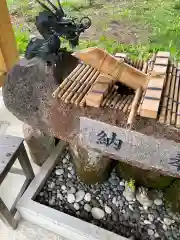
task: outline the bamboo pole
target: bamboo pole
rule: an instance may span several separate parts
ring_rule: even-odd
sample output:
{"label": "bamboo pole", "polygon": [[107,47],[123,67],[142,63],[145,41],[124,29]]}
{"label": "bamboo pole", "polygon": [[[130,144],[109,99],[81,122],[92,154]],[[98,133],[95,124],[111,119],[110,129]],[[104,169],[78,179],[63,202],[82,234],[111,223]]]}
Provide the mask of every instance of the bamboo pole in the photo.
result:
{"label": "bamboo pole", "polygon": [[[180,79],[179,81],[178,94],[177,103],[177,107],[176,122],[176,127],[179,128],[180,128]],[[179,70],[178,68],[178,76],[179,74],[180,68]]]}
{"label": "bamboo pole", "polygon": [[142,71],[145,73],[147,73],[148,67],[148,62],[146,62],[143,64]]}
{"label": "bamboo pole", "polygon": [[[85,72],[83,76],[81,77],[83,78],[79,78],[79,81],[75,81],[74,84],[74,86],[69,93],[65,99],[64,98],[65,103],[66,103],[70,102],[71,98],[75,96],[75,95],[77,96],[79,88],[81,88],[85,82],[87,77],[89,76],[93,69],[91,66],[87,71],[88,72]],[[73,101],[72,102],[73,104]]]}
{"label": "bamboo pole", "polygon": [[176,125],[177,128],[180,128],[180,90],[179,88],[178,99],[178,103],[177,112]]}
{"label": "bamboo pole", "polygon": [[[141,60],[140,70],[142,71],[143,70],[144,62],[145,61]],[[146,73],[146,72],[145,71],[145,73]]]}
{"label": "bamboo pole", "polygon": [[116,91],[115,87],[113,86],[111,90],[109,91],[107,95],[104,99],[101,105],[101,107],[104,107],[105,106],[107,102],[115,91]]}
{"label": "bamboo pole", "polygon": [[126,96],[127,95],[121,95],[121,97],[115,106],[115,109],[119,109],[120,106],[124,100]]}
{"label": "bamboo pole", "polygon": [[52,96],[53,98],[57,98],[59,93],[64,87],[68,82],[68,80],[69,82],[72,76],[73,78],[73,74],[74,76],[79,69],[80,71],[80,69],[83,65],[82,64],[78,64],[75,69],[71,72],[69,76],[64,79],[64,80],[59,86],[53,93]]}
{"label": "bamboo pole", "polygon": [[118,101],[121,97],[121,95],[117,93],[116,97],[113,99],[110,105],[110,108],[114,108]]}
{"label": "bamboo pole", "polygon": [[139,69],[140,65],[140,60],[138,58],[136,61],[136,68]]}
{"label": "bamboo pole", "polygon": [[[144,98],[146,91],[147,85],[148,85],[148,81],[147,80],[147,84],[144,90],[141,98],[139,106],[137,112],[138,115],[140,115],[140,111]],[[143,71],[144,73],[148,73],[149,71],[150,66],[150,62],[145,62],[143,66],[142,72]]]}
{"label": "bamboo pole", "polygon": [[84,92],[83,91],[76,100],[75,103],[76,105],[80,105],[82,108],[85,104],[85,95],[84,93],[85,92],[87,93],[90,89],[92,85],[96,80],[98,77],[100,73],[101,72],[97,71],[96,72],[92,78],[90,79],[89,84],[90,85],[87,85],[84,89]]}
{"label": "bamboo pole", "polygon": [[131,102],[128,108],[128,112],[130,112],[132,104],[132,102]]}
{"label": "bamboo pole", "polygon": [[138,103],[140,99],[142,93],[142,89],[141,87],[137,89],[135,95],[131,106],[131,110],[127,121],[127,125],[131,127],[137,112],[136,113]]}
{"label": "bamboo pole", "polygon": [[88,69],[89,71],[90,66],[88,65],[78,74],[77,78],[74,79],[74,80],[66,90],[62,96],[61,97],[64,101],[65,99],[69,94],[75,86],[77,82],[79,82],[83,76],[87,71]]}
{"label": "bamboo pole", "polygon": [[86,88],[86,86],[90,86],[91,88],[90,82],[92,77],[96,74],[97,70],[92,68],[92,70],[88,76],[87,76],[86,80],[83,85],[82,84],[73,96],[71,100],[71,103],[75,103],[76,99],[78,99],[79,95],[81,98],[81,96],[86,94],[87,93]]}
{"label": "bamboo pole", "polygon": [[176,117],[178,102],[178,96],[179,84],[180,70],[178,68],[178,64],[177,66],[176,77],[174,91],[173,105],[172,110],[171,124],[173,124],[173,126],[176,122]]}
{"label": "bamboo pole", "polygon": [[85,65],[81,65],[80,69],[76,70],[78,71],[76,72],[75,73],[71,78],[68,77],[64,80],[66,81],[63,81],[59,88],[60,90],[58,94],[58,97],[61,98],[66,91],[71,85],[75,80],[76,78],[85,67]]}
{"label": "bamboo pole", "polygon": [[108,106],[112,103],[113,99],[117,96],[118,93],[115,91],[114,92],[111,96],[106,103],[106,106]]}
{"label": "bamboo pole", "polygon": [[121,110],[122,112],[122,110],[129,98],[129,94],[128,96],[127,94],[119,106],[119,110]]}
{"label": "bamboo pole", "polygon": [[172,64],[169,69],[169,71],[167,77],[166,83],[163,96],[162,99],[162,105],[160,110],[159,121],[161,123],[165,123],[166,119],[167,108],[168,104],[168,97],[170,93],[170,89],[172,77],[172,73],[173,67]]}
{"label": "bamboo pole", "polygon": [[137,69],[129,65],[122,60],[122,61],[117,60],[115,57],[109,54],[105,51],[102,49],[96,47],[93,48],[89,48],[78,52],[74,52],[72,55],[80,59],[86,63],[89,64],[101,72],[105,74],[107,74],[121,82],[131,88],[136,89],[140,86],[144,86],[146,84],[147,78],[146,74],[145,74]]}
{"label": "bamboo pole", "polygon": [[132,104],[133,95],[130,95],[128,100],[126,104],[125,105],[122,110],[123,112],[127,112],[130,105],[131,104]]}
{"label": "bamboo pole", "polygon": [[177,67],[173,66],[172,77],[170,89],[170,92],[168,101],[167,116],[166,120],[166,124],[170,125],[171,121],[172,108],[173,104],[173,99],[174,91],[176,76],[176,68]]}

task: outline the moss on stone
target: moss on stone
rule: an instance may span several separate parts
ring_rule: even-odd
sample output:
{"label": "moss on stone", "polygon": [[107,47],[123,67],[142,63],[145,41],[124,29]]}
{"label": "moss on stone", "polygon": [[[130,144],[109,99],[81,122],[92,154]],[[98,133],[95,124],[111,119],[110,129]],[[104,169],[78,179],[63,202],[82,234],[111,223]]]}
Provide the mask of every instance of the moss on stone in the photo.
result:
{"label": "moss on stone", "polygon": [[169,186],[172,182],[174,178],[173,177],[165,176],[164,176],[159,173],[154,171],[144,170],[130,165],[123,162],[119,162],[116,167],[116,172],[118,176],[123,178],[127,180],[131,179],[131,178],[135,180],[137,185],[141,185],[146,187],[151,188],[163,189]]}
{"label": "moss on stone", "polygon": [[91,184],[100,183],[104,181],[108,178],[110,173],[112,169],[113,162],[110,158],[103,156],[100,152],[90,149],[86,149],[80,146],[73,146],[71,145],[70,149],[73,157],[73,161],[76,171],[77,174],[81,180],[87,184]]}
{"label": "moss on stone", "polygon": [[176,179],[171,185],[171,186],[167,188],[164,192],[164,196],[166,200],[166,203],[171,207],[172,211],[176,212],[180,212],[180,179]]}

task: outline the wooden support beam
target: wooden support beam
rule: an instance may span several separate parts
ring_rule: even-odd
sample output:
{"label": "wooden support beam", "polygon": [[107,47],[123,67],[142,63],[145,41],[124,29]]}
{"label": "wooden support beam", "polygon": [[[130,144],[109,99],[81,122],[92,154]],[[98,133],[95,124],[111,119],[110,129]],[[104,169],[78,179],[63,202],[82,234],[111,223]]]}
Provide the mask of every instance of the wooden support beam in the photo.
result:
{"label": "wooden support beam", "polygon": [[169,59],[170,54],[165,52],[159,52],[161,53],[157,53],[155,61],[153,70],[152,71],[151,76],[147,85],[147,87],[143,102],[140,111],[140,116],[145,117],[153,118],[156,119],[157,117],[163,89],[164,85],[165,85],[166,75]]}
{"label": "wooden support beam", "polygon": [[4,83],[6,74],[4,72],[0,72],[0,88]]}
{"label": "wooden support beam", "polygon": [[0,50],[0,72],[3,72],[1,73],[6,72],[7,72],[7,69],[4,59],[1,49]]}
{"label": "wooden support beam", "polygon": [[[18,59],[18,52],[17,48],[14,34],[8,9],[7,5],[6,0],[0,0],[0,47],[1,51],[5,64],[7,71],[10,70],[17,61]],[[2,59],[0,55],[0,62],[2,65]],[[0,67],[1,69],[4,65]]]}

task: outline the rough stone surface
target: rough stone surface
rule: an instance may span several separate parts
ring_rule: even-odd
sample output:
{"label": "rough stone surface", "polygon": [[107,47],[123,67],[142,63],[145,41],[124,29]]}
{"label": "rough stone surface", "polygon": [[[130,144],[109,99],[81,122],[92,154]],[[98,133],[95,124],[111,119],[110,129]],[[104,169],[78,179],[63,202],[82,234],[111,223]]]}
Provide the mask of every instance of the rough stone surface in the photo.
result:
{"label": "rough stone surface", "polygon": [[138,168],[122,162],[118,162],[116,169],[117,175],[127,180],[132,179],[134,179],[135,180],[137,185],[144,186],[150,188],[156,188],[163,189],[171,185],[172,182],[174,178],[168,176],[164,176],[158,173],[159,172],[145,170]]}
{"label": "rough stone surface", "polygon": [[[62,99],[57,100],[52,98],[52,93],[57,87],[53,73],[53,69],[46,66],[45,62],[35,59],[28,61],[20,61],[9,73],[3,87],[3,96],[6,107],[19,119],[26,122],[34,128],[39,129],[43,132],[48,132],[59,138],[77,144],[77,137],[79,133],[79,116],[85,116],[94,119],[116,126],[126,127],[126,117],[124,113],[113,109],[101,108],[97,111],[97,108],[82,108],[66,104]],[[180,142],[179,131],[163,124],[159,124],[153,119],[146,119],[137,117],[133,126],[133,130],[151,136],[155,136],[155,138],[164,138],[172,140],[176,142]],[[77,62],[73,66],[69,60],[66,69],[71,65],[71,70],[76,66]]]}
{"label": "rough stone surface", "polygon": [[55,146],[55,140],[53,136],[42,132],[41,131],[30,126],[26,124],[24,124],[23,127],[23,131],[25,140],[29,148],[29,151],[32,159],[37,165],[41,166],[45,161],[52,151]]}
{"label": "rough stone surface", "polygon": [[71,146],[71,152],[73,156],[73,161],[76,171],[76,172],[81,180],[88,184],[92,184],[105,181],[109,175],[110,171],[112,168],[112,160],[107,157],[105,157],[99,152],[90,149],[86,149],[82,147],[79,145],[73,145],[75,146]]}
{"label": "rough stone surface", "polygon": [[151,207],[153,203],[153,201],[149,198],[148,194],[148,190],[142,187],[138,188],[138,190],[136,194],[136,198],[138,201],[142,206],[148,208],[146,207]]}

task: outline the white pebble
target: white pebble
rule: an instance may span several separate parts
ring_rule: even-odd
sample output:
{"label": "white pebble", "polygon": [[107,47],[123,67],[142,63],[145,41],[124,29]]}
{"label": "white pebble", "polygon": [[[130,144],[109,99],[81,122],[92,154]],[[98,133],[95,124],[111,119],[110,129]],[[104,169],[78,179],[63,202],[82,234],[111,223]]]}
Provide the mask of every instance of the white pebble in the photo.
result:
{"label": "white pebble", "polygon": [[92,201],[91,200],[91,194],[90,193],[86,193],[84,197],[84,200],[88,202]]}
{"label": "white pebble", "polygon": [[67,159],[65,157],[62,162],[63,162],[63,164],[67,163]]}
{"label": "white pebble", "polygon": [[169,227],[172,223],[172,220],[168,218],[164,218],[164,224],[168,225]]}
{"label": "white pebble", "polygon": [[91,213],[93,217],[94,218],[98,220],[103,219],[105,215],[104,211],[102,209],[95,207],[93,209],[92,207]]}
{"label": "white pebble", "polygon": [[77,209],[77,212],[80,208],[80,207],[78,203],[74,203],[74,205],[73,205],[76,211]]}
{"label": "white pebble", "polygon": [[85,204],[84,206],[84,210],[88,212],[90,212],[92,208],[91,207],[89,204]]}
{"label": "white pebble", "polygon": [[64,185],[62,185],[61,188],[64,192],[66,190],[66,186]]}
{"label": "white pebble", "polygon": [[134,211],[133,207],[130,205],[129,204],[129,209],[132,211]]}
{"label": "white pebble", "polygon": [[154,215],[150,214],[148,214],[148,218],[152,223],[154,220]]}
{"label": "white pebble", "polygon": [[116,200],[116,197],[113,197],[112,202],[115,206],[117,202]]}
{"label": "white pebble", "polygon": [[80,191],[76,192],[75,197],[76,195],[76,202],[79,202],[83,200],[85,195],[85,192],[82,190],[78,190]]}
{"label": "white pebble", "polygon": [[148,229],[148,234],[149,236],[153,236],[154,235],[154,231],[152,229]]}
{"label": "white pebble", "polygon": [[120,183],[121,186],[125,186],[125,184],[122,180]]}
{"label": "white pebble", "polygon": [[148,206],[143,206],[144,211],[145,210],[148,210]]}
{"label": "white pebble", "polygon": [[68,160],[70,160],[70,155],[68,154],[64,157]]}
{"label": "white pebble", "polygon": [[74,194],[68,194],[67,197],[67,201],[70,203],[74,203],[75,202],[75,198]]}
{"label": "white pebble", "polygon": [[152,222],[148,220],[144,220],[144,224],[146,225],[150,225],[151,223]]}
{"label": "white pebble", "polygon": [[75,194],[76,190],[74,187],[71,187],[69,191],[68,189],[68,193]]}
{"label": "white pebble", "polygon": [[53,188],[55,187],[55,183],[53,182],[52,182],[47,186],[52,189]]}
{"label": "white pebble", "polygon": [[166,232],[168,228],[167,227],[164,223],[163,226],[163,228]]}
{"label": "white pebble", "polygon": [[49,204],[52,205],[56,204],[55,203],[55,199],[51,199],[50,201],[49,199]]}
{"label": "white pebble", "polygon": [[99,201],[99,202],[101,206],[103,206],[103,202],[100,198]]}
{"label": "white pebble", "polygon": [[69,172],[67,176],[68,178],[72,178],[72,176]]}
{"label": "white pebble", "polygon": [[154,236],[156,237],[154,238],[159,238],[159,234],[157,233],[156,232]]}
{"label": "white pebble", "polygon": [[105,205],[105,211],[107,214],[111,214],[112,212],[111,208],[109,206]]}
{"label": "white pebble", "polygon": [[159,206],[163,204],[163,203],[162,199],[155,199],[154,202],[155,205]]}
{"label": "white pebble", "polygon": [[63,199],[63,195],[60,193],[58,193],[57,196],[58,199],[62,200]]}
{"label": "white pebble", "polygon": [[69,166],[68,169],[70,171],[74,168],[71,166]]}
{"label": "white pebble", "polygon": [[55,174],[59,176],[64,174],[64,170],[62,169],[57,169],[55,172]]}

